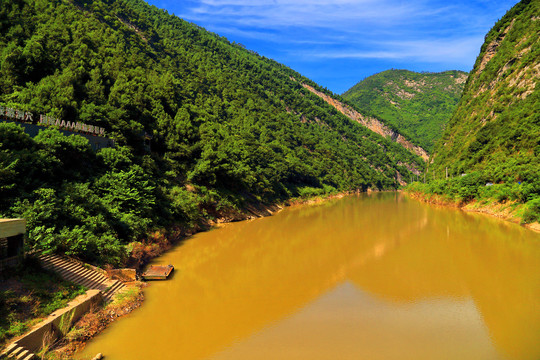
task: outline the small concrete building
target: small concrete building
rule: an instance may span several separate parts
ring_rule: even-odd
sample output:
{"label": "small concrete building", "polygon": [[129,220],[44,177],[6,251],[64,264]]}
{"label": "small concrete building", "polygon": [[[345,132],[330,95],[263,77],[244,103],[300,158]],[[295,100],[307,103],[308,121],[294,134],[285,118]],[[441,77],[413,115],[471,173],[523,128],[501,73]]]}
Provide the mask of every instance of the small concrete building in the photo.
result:
{"label": "small concrete building", "polygon": [[0,272],[1,272],[8,267],[13,267],[21,263],[24,257],[24,236],[26,229],[26,219],[0,219]]}

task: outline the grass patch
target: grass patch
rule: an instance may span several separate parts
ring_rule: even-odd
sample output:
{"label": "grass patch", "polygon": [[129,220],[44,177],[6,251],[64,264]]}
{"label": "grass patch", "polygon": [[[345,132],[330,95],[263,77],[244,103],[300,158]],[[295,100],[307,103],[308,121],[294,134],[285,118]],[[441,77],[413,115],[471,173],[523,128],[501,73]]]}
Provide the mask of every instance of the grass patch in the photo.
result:
{"label": "grass patch", "polygon": [[113,305],[118,306],[120,306],[124,304],[133,302],[134,301],[140,296],[141,290],[139,287],[131,287],[125,291],[117,294],[114,299]]}
{"label": "grass patch", "polygon": [[18,268],[7,271],[1,275],[0,292],[0,334],[0,347],[4,346],[8,339],[21,335],[48,315],[58,309],[63,307],[75,297],[85,292],[85,288],[70,282],[64,281],[56,274],[42,268],[36,260],[29,258]]}
{"label": "grass patch", "polygon": [[45,359],[50,360],[70,360],[76,358],[75,354],[91,339],[106,328],[113,321],[129,313],[140,306],[144,298],[142,288],[144,285],[139,283],[137,286],[132,286],[124,292],[116,296],[113,301],[104,307],[100,306],[94,306],[89,312],[82,316],[59,343],[45,355]]}

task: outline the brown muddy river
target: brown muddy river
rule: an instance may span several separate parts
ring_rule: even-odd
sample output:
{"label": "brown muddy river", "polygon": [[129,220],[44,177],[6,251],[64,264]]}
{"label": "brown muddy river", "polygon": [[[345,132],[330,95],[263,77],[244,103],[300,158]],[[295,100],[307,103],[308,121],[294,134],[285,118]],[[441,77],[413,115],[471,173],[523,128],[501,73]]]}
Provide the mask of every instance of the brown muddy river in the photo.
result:
{"label": "brown muddy river", "polygon": [[236,223],[194,236],[156,261],[161,264],[175,264],[176,271],[172,280],[154,283],[145,290],[146,300],[140,309],[114,324],[87,346],[81,357],[88,359],[100,351],[109,360],[185,360],[206,359],[219,360],[300,359],[304,360],[393,359],[484,359],[540,359],[540,234],[494,218],[421,204],[396,192],[348,197],[317,205],[288,208],[272,217]]}

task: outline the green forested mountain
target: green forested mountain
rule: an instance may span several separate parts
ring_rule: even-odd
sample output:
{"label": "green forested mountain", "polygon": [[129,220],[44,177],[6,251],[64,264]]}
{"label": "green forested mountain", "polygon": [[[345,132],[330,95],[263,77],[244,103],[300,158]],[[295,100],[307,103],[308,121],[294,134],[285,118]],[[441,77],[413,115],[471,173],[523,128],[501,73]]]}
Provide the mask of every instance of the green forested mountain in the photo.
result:
{"label": "green forested mountain", "polygon": [[[78,136],[65,136],[53,128],[45,130],[32,139],[16,125],[0,122],[0,216],[27,218],[29,245],[49,251],[65,252],[98,262],[120,263],[135,252],[154,245],[141,242],[151,230],[174,225],[190,226],[204,218],[209,219],[254,203],[272,203],[293,197],[369,188],[395,189],[402,179],[410,179],[409,169],[422,171],[424,164],[421,159],[401,146],[352,121],[300,84],[317,85],[286,67],[138,0],[3,0],[0,4],[0,105],[101,127],[116,141],[116,147],[93,152],[85,139]],[[151,135],[151,152],[144,142],[145,134]]]}
{"label": "green forested mountain", "polygon": [[444,179],[448,168],[449,181],[433,181],[429,191],[457,196],[461,199],[492,198],[501,201],[509,199],[528,204],[528,210],[524,217],[525,221],[540,220],[540,1],[522,0],[510,10],[488,33],[465,87],[463,95],[456,110],[448,124],[441,141],[437,144],[427,178]]}
{"label": "green forested mountain", "polygon": [[468,81],[456,112],[450,120],[441,142],[436,146],[432,171],[439,172],[446,167],[454,174],[475,170],[487,170],[493,181],[531,179],[530,169],[539,176],[538,162],[540,134],[540,38],[540,3],[536,1],[521,1],[500,20],[487,35]]}
{"label": "green forested mountain", "polygon": [[449,71],[438,73],[418,73],[406,70],[387,70],[369,77],[356,84],[341,96],[365,113],[376,117],[392,125],[406,134],[411,139],[431,153],[435,143],[441,137],[446,123],[450,118],[458,103],[468,74],[461,71]]}

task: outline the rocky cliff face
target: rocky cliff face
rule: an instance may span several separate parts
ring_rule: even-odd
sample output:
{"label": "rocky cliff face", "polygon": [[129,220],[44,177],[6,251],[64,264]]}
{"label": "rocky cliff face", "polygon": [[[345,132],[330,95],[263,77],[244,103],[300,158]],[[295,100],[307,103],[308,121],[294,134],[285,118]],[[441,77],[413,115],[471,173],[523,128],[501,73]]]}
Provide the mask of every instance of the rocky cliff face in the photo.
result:
{"label": "rocky cliff face", "polygon": [[429,159],[429,155],[424,149],[419,146],[414,144],[408,140],[402,135],[389,127],[376,118],[363,115],[349,106],[321,92],[306,84],[302,84],[302,86],[311,92],[320,97],[350,119],[355,121],[366,127],[372,131],[384,137],[389,138],[393,141],[401,145],[410,151],[419,156],[426,161]]}
{"label": "rocky cliff face", "polygon": [[436,148],[431,169],[434,176],[440,177],[448,167],[450,174],[460,174],[476,170],[483,171],[491,181],[534,181],[539,177],[540,139],[540,41],[540,1],[523,0],[511,9],[493,28],[488,34],[465,87],[462,98],[440,142]]}

